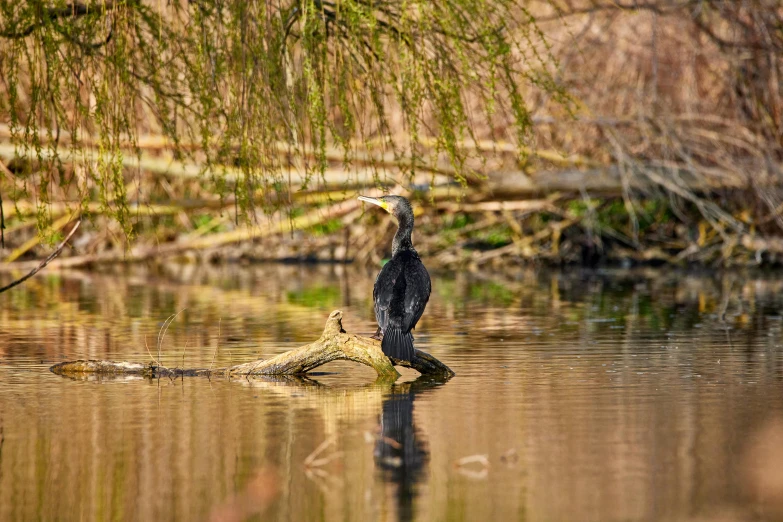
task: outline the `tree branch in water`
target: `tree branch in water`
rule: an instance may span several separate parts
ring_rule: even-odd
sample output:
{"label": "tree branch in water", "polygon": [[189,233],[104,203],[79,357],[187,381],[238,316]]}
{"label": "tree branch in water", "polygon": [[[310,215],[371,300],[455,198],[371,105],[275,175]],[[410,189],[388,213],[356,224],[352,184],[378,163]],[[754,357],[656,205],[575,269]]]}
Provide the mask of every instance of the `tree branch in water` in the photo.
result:
{"label": "tree branch in water", "polygon": [[85,374],[124,375],[138,375],[151,378],[193,376],[247,377],[253,375],[302,375],[318,367],[333,361],[346,360],[366,365],[374,369],[379,376],[397,378],[399,374],[392,364],[414,369],[423,375],[448,379],[456,375],[451,369],[434,357],[417,349],[413,361],[390,360],[381,350],[379,341],[366,337],[346,333],[342,326],[342,311],[331,312],[321,337],[314,342],[265,360],[260,360],[218,369],[198,369],[168,368],[154,364],[95,360],[83,360],[64,362],[53,366],[49,369],[58,375],[73,376]]}

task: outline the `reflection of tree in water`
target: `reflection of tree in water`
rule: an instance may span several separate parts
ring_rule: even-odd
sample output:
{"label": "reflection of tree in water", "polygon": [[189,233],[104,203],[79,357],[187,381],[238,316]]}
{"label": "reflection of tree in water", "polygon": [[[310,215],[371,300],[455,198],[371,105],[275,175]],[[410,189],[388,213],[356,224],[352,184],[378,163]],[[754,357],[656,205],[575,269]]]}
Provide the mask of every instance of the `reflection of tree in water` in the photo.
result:
{"label": "reflection of tree in water", "polygon": [[415,427],[413,414],[414,398],[417,394],[440,383],[421,379],[408,383],[393,386],[383,402],[379,438],[375,445],[374,456],[376,463],[380,469],[383,480],[396,485],[398,521],[413,520],[413,501],[417,493],[416,485],[425,477],[425,465],[430,457],[423,435]]}

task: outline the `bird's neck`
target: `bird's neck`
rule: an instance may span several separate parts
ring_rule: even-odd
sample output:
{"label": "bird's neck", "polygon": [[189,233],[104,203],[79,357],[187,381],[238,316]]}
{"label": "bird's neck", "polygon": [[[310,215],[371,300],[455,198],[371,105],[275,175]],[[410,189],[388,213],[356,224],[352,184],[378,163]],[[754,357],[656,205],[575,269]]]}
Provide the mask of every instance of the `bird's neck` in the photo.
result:
{"label": "bird's neck", "polygon": [[396,255],[399,252],[407,250],[414,250],[411,238],[414,222],[413,216],[402,216],[398,218],[399,226],[392,243],[392,256]]}

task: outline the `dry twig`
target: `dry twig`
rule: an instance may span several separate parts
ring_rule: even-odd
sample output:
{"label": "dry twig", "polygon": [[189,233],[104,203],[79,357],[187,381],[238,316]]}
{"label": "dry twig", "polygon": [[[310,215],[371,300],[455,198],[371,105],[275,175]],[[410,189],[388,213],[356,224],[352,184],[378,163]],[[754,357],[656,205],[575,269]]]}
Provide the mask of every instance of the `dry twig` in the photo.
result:
{"label": "dry twig", "polygon": [[56,249],[36,267],[27,274],[21,278],[16,280],[0,289],[0,293],[4,292],[20,284],[33,276],[44,268],[62,252],[67,243],[71,238],[79,227],[82,218],[80,216],[69,233]]}

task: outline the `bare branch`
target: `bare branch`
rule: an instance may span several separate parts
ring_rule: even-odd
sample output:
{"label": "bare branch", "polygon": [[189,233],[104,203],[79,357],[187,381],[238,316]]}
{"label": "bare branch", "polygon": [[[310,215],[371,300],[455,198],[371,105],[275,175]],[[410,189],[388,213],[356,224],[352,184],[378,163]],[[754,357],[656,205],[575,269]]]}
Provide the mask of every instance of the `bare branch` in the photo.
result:
{"label": "bare branch", "polygon": [[56,249],[36,267],[27,274],[21,278],[16,280],[0,289],[0,294],[22,283],[36,274],[45,267],[53,260],[60,255],[67,243],[74,234],[81,224],[82,219],[80,216],[69,233]]}
{"label": "bare branch", "polygon": [[114,1],[106,1],[93,5],[88,5],[78,2],[61,7],[40,8],[36,9],[38,17],[38,21],[32,23],[23,29],[18,31],[8,28],[0,30],[0,37],[10,39],[17,39],[24,38],[28,36],[48,22],[52,22],[61,18],[76,18],[91,14],[105,14],[114,9]]}

